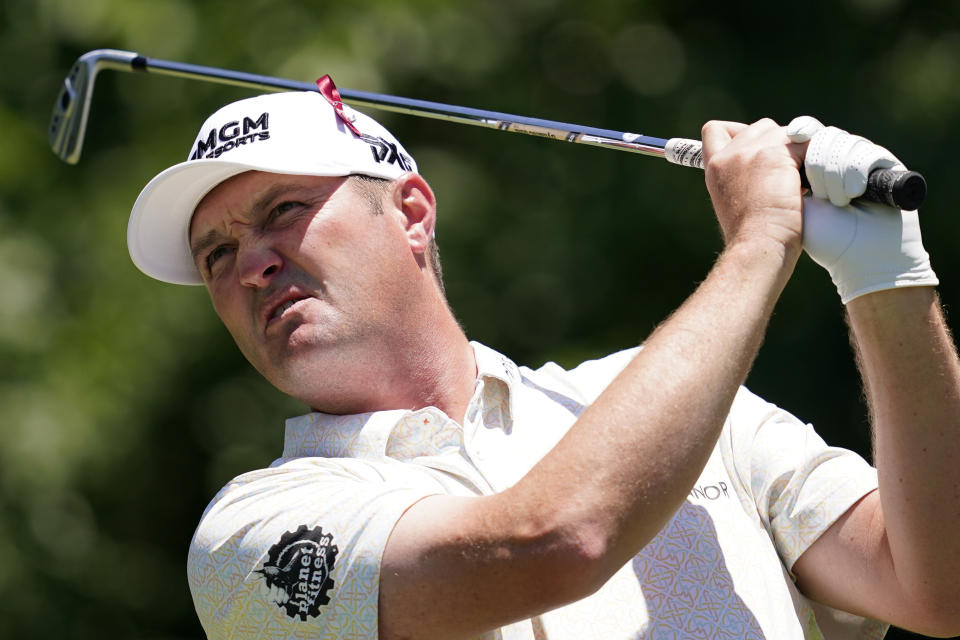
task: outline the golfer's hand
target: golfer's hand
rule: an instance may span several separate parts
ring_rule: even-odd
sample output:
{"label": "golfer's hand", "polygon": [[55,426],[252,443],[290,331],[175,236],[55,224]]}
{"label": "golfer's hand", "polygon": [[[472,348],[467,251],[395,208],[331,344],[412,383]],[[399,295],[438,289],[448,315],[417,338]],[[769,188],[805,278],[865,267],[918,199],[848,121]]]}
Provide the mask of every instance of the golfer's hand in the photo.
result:
{"label": "golfer's hand", "polygon": [[854,135],[835,127],[827,127],[811,116],[799,116],[791,121],[787,127],[787,134],[793,142],[808,144],[805,156],[804,168],[813,196],[822,199],[829,199],[832,204],[842,207],[865,193],[870,173],[875,169],[887,169],[906,170],[905,166],[888,150],[860,136]]}
{"label": "golfer's hand", "polygon": [[813,117],[799,116],[788,125],[787,134],[796,143],[810,142],[806,152],[805,169],[813,196],[804,197],[803,246],[812,259],[828,271],[844,304],[867,293],[907,286],[934,286],[939,283],[922,243],[918,214],[913,211],[903,211],[884,205],[852,199],[864,194],[869,174],[874,169],[904,168],[898,159],[886,149],[864,138],[833,127],[826,127]]}
{"label": "golfer's hand", "polygon": [[771,120],[765,119],[751,125],[713,120],[703,126],[702,135],[707,186],[727,245],[743,241],[774,242],[786,249],[785,255],[795,257],[800,252],[802,221],[802,205],[799,168],[803,160],[804,145],[792,143],[783,128]]}
{"label": "golfer's hand", "polygon": [[858,297],[872,292],[910,286],[934,286],[939,283],[922,243],[918,214],[914,211],[901,211],[889,206],[857,200],[844,207],[838,207],[825,200],[810,196],[804,198],[804,228],[803,247],[812,259],[828,271],[844,304]]}

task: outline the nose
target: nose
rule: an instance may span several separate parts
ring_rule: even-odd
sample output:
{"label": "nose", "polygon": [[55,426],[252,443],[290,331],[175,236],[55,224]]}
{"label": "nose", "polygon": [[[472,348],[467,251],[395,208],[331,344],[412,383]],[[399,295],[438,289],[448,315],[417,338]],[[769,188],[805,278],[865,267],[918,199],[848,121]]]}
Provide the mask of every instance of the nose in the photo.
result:
{"label": "nose", "polygon": [[236,262],[239,278],[243,285],[256,288],[261,288],[267,285],[273,276],[281,270],[283,263],[282,257],[276,250],[261,241],[246,245],[242,244],[237,250]]}

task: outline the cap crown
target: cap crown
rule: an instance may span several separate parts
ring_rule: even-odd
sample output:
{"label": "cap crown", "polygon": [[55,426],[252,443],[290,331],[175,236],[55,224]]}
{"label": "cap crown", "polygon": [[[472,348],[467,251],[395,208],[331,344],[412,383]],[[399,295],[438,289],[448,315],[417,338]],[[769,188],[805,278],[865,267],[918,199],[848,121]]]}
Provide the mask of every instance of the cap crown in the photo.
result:
{"label": "cap crown", "polygon": [[416,171],[416,164],[390,132],[370,117],[344,105],[344,113],[361,133],[359,137],[349,129],[326,100],[317,92],[298,92],[261,95],[229,104],[211,115],[202,126],[188,153],[188,161],[226,158],[232,161],[289,167],[295,162],[304,169],[323,170],[328,175],[345,175],[356,173],[388,178],[395,177],[406,171]]}
{"label": "cap crown", "polygon": [[391,133],[373,119],[344,105],[341,116],[323,96],[316,92],[293,92],[262,95],[232,103],[218,110],[205,121],[189,150],[187,160],[163,171],[144,187],[131,212],[127,235],[128,247],[133,262],[147,275],[163,281],[181,284],[202,284],[202,279],[193,261],[189,246],[189,227],[194,210],[205,195],[222,182],[235,175],[252,170],[291,175],[342,176],[357,174],[389,179],[417,170],[417,165]]}

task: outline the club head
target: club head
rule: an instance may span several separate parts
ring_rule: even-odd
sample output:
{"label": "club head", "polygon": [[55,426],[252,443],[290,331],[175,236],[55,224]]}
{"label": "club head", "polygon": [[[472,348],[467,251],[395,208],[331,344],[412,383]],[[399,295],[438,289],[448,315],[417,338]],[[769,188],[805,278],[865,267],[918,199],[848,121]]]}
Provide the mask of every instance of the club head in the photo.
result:
{"label": "club head", "polygon": [[76,164],[80,157],[96,75],[102,69],[132,70],[132,61],[138,57],[138,53],[108,49],[100,49],[86,53],[77,60],[65,80],[54,106],[48,135],[52,150],[64,161],[71,164]]}

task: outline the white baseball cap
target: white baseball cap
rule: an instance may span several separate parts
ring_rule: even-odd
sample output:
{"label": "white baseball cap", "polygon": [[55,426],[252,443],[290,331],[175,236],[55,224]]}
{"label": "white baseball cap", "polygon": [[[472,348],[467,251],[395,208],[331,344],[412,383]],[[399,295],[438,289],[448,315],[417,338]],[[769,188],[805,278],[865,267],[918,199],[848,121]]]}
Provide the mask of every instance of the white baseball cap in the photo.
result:
{"label": "white baseball cap", "polygon": [[416,164],[392,134],[373,119],[338,102],[339,116],[332,103],[320,93],[307,91],[263,95],[231,103],[217,111],[206,120],[190,149],[188,160],[166,169],[151,180],[141,192],[131,212],[127,233],[127,243],[132,260],[141,271],[158,280],[178,284],[202,284],[202,278],[194,263],[189,246],[189,227],[195,208],[207,193],[229,177],[251,170],[294,175],[343,176],[356,174],[392,179],[408,171],[417,172]]}

